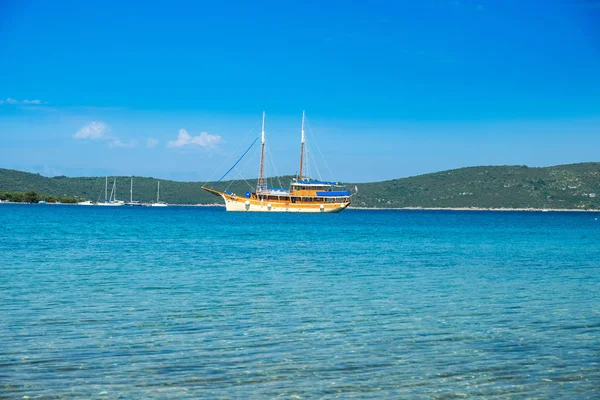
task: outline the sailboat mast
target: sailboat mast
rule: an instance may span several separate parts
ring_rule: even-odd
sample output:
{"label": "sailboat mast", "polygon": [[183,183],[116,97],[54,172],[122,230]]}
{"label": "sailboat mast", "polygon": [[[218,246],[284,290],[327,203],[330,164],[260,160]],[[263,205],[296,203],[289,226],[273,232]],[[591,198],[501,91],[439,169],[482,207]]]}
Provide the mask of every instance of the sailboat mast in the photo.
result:
{"label": "sailboat mast", "polygon": [[264,164],[265,142],[265,136],[264,125],[265,117],[265,113],[263,110],[262,120],[261,141],[261,157],[260,161],[259,178],[257,192],[260,191],[261,187],[264,185]]}
{"label": "sailboat mast", "polygon": [[113,188],[114,195],[113,200],[114,201],[116,202],[116,177],[114,177]]}
{"label": "sailboat mast", "polygon": [[300,162],[299,177],[299,181],[301,181],[303,177],[303,166],[304,162],[305,144],[305,134],[304,127],[305,113],[303,110],[302,119],[301,140],[301,149]]}
{"label": "sailboat mast", "polygon": [[133,200],[132,201],[133,188],[133,178],[131,178],[130,189],[130,204]]}
{"label": "sailboat mast", "polygon": [[105,182],[105,203],[108,199],[108,194],[107,190],[108,186],[108,178],[106,175]]}
{"label": "sailboat mast", "polygon": [[114,179],[113,181],[113,186],[111,188],[111,192],[109,197],[108,198],[107,202],[112,202],[113,200],[113,195],[115,188]]}
{"label": "sailboat mast", "polygon": [[158,181],[157,190],[157,203],[159,203],[160,186],[160,181]]}

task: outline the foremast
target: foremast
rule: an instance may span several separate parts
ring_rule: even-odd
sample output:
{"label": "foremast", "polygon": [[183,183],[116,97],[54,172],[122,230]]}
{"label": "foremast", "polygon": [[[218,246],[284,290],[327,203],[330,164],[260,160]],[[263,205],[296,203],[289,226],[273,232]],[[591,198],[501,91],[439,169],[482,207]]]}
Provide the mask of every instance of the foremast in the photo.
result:
{"label": "foremast", "polygon": [[261,154],[259,172],[259,176],[257,188],[257,193],[261,191],[261,190],[264,186],[264,166],[265,144],[265,132],[264,128],[265,118],[265,113],[263,110],[262,118],[261,141]]}
{"label": "foremast", "polygon": [[301,140],[301,149],[300,160],[299,177],[299,181],[302,181],[303,177],[304,154],[305,152],[305,132],[304,128],[305,116],[305,111],[303,111],[302,116]]}

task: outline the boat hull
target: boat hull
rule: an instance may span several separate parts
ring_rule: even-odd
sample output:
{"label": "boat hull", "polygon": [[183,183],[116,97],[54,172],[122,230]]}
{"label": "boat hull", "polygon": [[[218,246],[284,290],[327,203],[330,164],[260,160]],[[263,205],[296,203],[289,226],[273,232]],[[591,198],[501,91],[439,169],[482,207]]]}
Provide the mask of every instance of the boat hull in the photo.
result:
{"label": "boat hull", "polygon": [[225,202],[226,210],[234,212],[285,212],[308,213],[332,213],[341,212],[349,206],[350,202],[338,203],[327,203],[323,204],[313,203],[296,203],[281,201],[266,201],[252,200],[226,194],[220,194]]}
{"label": "boat hull", "polygon": [[97,203],[96,206],[104,206],[111,207],[124,206],[124,203],[120,202],[111,202],[107,203]]}

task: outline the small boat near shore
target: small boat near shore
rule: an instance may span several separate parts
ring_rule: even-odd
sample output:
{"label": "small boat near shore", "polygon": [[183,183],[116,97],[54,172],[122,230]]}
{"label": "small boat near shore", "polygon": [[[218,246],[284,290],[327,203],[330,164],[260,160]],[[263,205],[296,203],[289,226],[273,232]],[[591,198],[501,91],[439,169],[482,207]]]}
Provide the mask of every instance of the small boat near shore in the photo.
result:
{"label": "small boat near shore", "polygon": [[167,207],[168,205],[167,203],[163,202],[160,201],[160,181],[158,181],[157,184],[157,198],[156,202],[148,204],[150,205],[148,206],[155,207]]}
{"label": "small boat near shore", "polygon": [[138,201],[134,201],[133,198],[133,178],[131,178],[130,185],[130,198],[129,202],[125,203],[126,206],[142,206],[142,203]]}
{"label": "small boat near shore", "polygon": [[105,201],[103,202],[99,202],[95,205],[100,206],[122,206],[126,203],[125,202],[120,200],[116,200],[116,178],[113,179],[113,185],[111,191],[110,196],[108,196],[108,177],[106,177],[105,186]]}

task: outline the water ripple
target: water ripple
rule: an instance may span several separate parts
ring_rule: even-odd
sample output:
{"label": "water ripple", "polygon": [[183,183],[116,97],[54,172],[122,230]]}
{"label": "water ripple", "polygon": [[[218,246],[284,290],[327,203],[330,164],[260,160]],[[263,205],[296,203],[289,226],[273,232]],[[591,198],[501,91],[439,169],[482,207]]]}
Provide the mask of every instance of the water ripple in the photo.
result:
{"label": "water ripple", "polygon": [[587,213],[352,212],[330,216],[232,214],[211,208],[115,209],[2,205],[0,211],[0,252],[3,256],[0,295],[0,398],[265,398],[493,398],[600,398],[600,306],[597,295],[600,277],[600,225]]}

